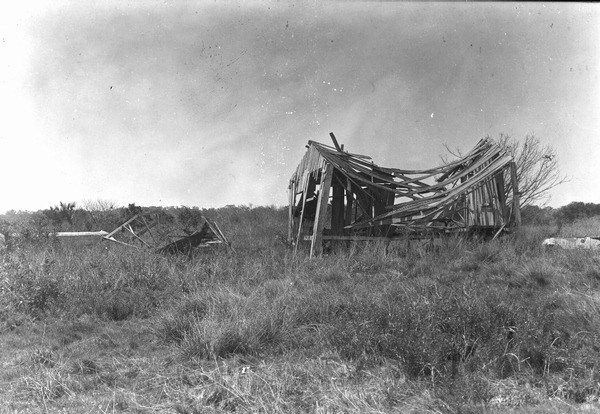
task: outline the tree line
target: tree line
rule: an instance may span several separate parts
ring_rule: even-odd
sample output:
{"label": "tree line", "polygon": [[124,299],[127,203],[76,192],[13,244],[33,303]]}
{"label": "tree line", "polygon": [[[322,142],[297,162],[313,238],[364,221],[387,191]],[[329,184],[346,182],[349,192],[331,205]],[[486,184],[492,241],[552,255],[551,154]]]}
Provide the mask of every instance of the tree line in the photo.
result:
{"label": "tree line", "polygon": [[[567,181],[567,177],[561,174],[556,151],[531,133],[521,140],[514,139],[505,134],[501,134],[496,140],[515,160],[518,181],[523,223],[535,225],[566,224],[575,220],[600,215],[600,204],[577,202],[573,202],[557,209],[543,206],[550,194],[550,190]],[[34,213],[9,211],[5,216],[0,215],[0,232],[7,233],[17,226],[27,232],[41,232],[53,227],[56,231],[84,231],[114,228],[125,220],[142,211],[140,207],[132,203],[125,207],[119,207],[116,202],[108,200],[82,201],[81,207],[72,202],[62,203]],[[209,217],[223,214],[234,221],[254,208],[250,206],[227,206],[220,209],[200,209],[196,207],[152,207],[144,208],[144,212],[160,213],[178,223],[184,228],[192,227],[198,223],[203,213]],[[511,195],[510,176],[505,178],[507,185],[507,195]],[[460,156],[460,151],[452,151],[447,147],[451,155]],[[278,212],[280,207],[263,207]]]}
{"label": "tree line", "polygon": [[523,224],[536,225],[568,224],[577,220],[600,216],[600,204],[579,202],[573,202],[559,208],[543,207],[532,205],[526,206],[522,208],[522,216]]}

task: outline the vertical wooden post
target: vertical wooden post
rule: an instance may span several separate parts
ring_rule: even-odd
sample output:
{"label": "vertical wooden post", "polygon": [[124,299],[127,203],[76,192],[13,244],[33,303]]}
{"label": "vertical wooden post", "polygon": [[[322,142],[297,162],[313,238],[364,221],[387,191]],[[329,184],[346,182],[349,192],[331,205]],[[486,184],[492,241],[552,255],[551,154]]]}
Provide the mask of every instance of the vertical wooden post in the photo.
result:
{"label": "vertical wooden post", "polygon": [[473,213],[473,194],[472,192],[468,192],[464,197],[465,197],[465,226],[463,227],[467,228],[473,225],[474,225]]}
{"label": "vertical wooden post", "polygon": [[305,210],[308,186],[308,182],[310,178],[306,172],[305,172],[303,176],[304,180],[304,185],[302,195],[302,208],[300,217],[299,222],[297,236],[295,241],[294,250],[294,254],[298,253],[297,252],[298,246],[301,240],[301,233]]}
{"label": "vertical wooden post", "polygon": [[350,182],[348,180],[346,187],[345,192],[346,190],[346,202],[345,221],[345,225],[349,225],[352,223],[353,217],[353,208],[354,200],[351,188]]}
{"label": "vertical wooden post", "polygon": [[322,235],[327,215],[327,208],[333,173],[333,166],[327,162],[321,176],[321,180],[314,225],[313,230],[310,253],[311,258],[322,253]]}
{"label": "vertical wooden post", "polygon": [[289,192],[288,221],[288,243],[292,243],[293,232],[294,222],[293,217],[295,202],[295,181],[291,180],[288,188]]}
{"label": "vertical wooden post", "polygon": [[505,189],[504,180],[504,168],[496,175],[494,181],[496,185],[496,191],[498,195],[498,199],[499,207],[501,214],[502,224],[504,224],[508,221],[507,214]]}
{"label": "vertical wooden post", "polygon": [[344,178],[340,172],[336,170],[333,174],[332,185],[333,189],[332,210],[332,214],[331,223],[332,233],[336,235],[343,235],[344,219],[344,189],[340,181]]}
{"label": "vertical wooden post", "polygon": [[517,171],[515,162],[510,162],[511,174],[511,180],[513,191],[513,209],[515,217],[515,223],[517,228],[521,226],[520,198],[520,195],[518,185]]}

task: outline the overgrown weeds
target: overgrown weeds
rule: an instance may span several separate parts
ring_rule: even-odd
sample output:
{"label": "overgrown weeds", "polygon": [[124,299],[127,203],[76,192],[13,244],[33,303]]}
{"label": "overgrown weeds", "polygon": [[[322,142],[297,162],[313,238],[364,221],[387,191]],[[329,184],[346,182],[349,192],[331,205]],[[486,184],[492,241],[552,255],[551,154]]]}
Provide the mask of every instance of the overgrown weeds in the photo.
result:
{"label": "overgrown weeds", "polygon": [[[357,245],[332,249],[329,255],[310,260],[301,252],[294,257],[284,244],[273,243],[269,233],[249,229],[244,220],[233,220],[237,233],[261,239],[251,247],[236,246],[237,256],[218,251],[188,258],[164,257],[150,252],[125,250],[115,246],[74,251],[55,246],[36,247],[5,252],[0,276],[0,318],[4,330],[14,329],[22,320],[44,320],[57,316],[73,321],[89,318],[116,325],[140,319],[151,328],[156,346],[172,350],[178,363],[192,363],[208,377],[202,395],[173,390],[172,408],[180,412],[200,412],[204,408],[246,411],[311,411],[317,406],[350,412],[404,410],[414,402],[417,411],[446,412],[481,412],[483,408],[541,404],[550,396],[577,402],[598,401],[600,377],[600,297],[596,291],[600,281],[600,260],[593,252],[544,252],[540,245],[545,229],[526,229],[508,238],[486,242],[461,239],[449,240],[433,245]],[[94,378],[105,387],[127,382],[93,358],[79,357],[73,361],[52,366],[42,364],[47,372],[36,380],[45,402],[80,394],[76,384],[63,380],[70,375]],[[70,347],[95,332],[93,325],[64,324],[58,347]],[[94,345],[109,353],[118,347],[110,337],[96,336]],[[266,220],[261,210],[252,220]],[[200,392],[195,381],[185,387]],[[220,372],[213,364],[229,366]],[[59,369],[63,379],[52,375]],[[57,361],[53,353],[46,361]],[[269,231],[281,228],[273,223]],[[517,385],[526,391],[519,395]]]}

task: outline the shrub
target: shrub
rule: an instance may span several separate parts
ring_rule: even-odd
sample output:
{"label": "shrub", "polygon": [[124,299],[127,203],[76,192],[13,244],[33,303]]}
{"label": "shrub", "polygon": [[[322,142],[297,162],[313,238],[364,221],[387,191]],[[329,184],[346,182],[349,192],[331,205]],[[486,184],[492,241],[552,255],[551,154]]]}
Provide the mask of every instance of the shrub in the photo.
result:
{"label": "shrub", "polygon": [[[77,250],[49,245],[37,245],[4,254],[0,271],[0,316],[9,323],[8,313],[40,318],[54,311],[65,316],[98,315],[108,320],[148,317],[157,339],[177,350],[181,359],[228,360],[261,359],[292,364],[292,355],[304,364],[300,370],[333,357],[340,377],[359,388],[381,373],[381,389],[377,391],[389,410],[398,409],[407,387],[415,387],[447,402],[445,410],[466,411],[506,398],[534,402],[542,392],[577,401],[596,397],[600,363],[600,305],[595,290],[600,279],[600,259],[591,252],[573,251],[543,252],[540,242],[551,228],[524,228],[511,236],[489,242],[453,238],[435,241],[433,248],[408,243],[351,245],[348,249],[336,248],[322,258],[308,259],[302,251],[295,256],[271,236],[285,228],[284,213],[267,209],[231,207],[202,213],[218,217],[225,232],[241,244],[235,255],[218,251],[186,257],[165,257],[149,251],[138,251],[111,245]],[[333,384],[323,370],[301,379],[289,379],[310,387],[312,381],[320,381],[302,401],[303,412],[315,406],[322,384]],[[94,372],[93,365],[82,361],[79,373]],[[79,336],[64,334],[61,344],[67,346]],[[518,385],[528,384],[533,391],[515,394]],[[115,379],[106,372],[103,381],[114,385]]]}

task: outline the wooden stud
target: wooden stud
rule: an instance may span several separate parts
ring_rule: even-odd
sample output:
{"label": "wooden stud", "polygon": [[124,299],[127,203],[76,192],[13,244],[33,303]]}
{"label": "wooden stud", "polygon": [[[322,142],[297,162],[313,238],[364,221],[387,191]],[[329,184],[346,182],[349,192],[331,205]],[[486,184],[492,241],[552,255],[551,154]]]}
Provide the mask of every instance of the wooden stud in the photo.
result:
{"label": "wooden stud", "polygon": [[114,230],[104,237],[107,239],[111,238],[112,236],[125,227],[125,226],[134,221],[141,215],[139,214],[137,214],[131,218],[124,223],[119,226]]}
{"label": "wooden stud", "polygon": [[300,240],[301,235],[303,218],[304,218],[306,200],[307,196],[308,185],[308,181],[311,179],[307,175],[304,181],[305,184],[303,189],[302,200],[302,208],[299,222],[298,227],[298,231],[294,247],[294,254],[296,254],[301,238]]}
{"label": "wooden stud", "polygon": [[296,189],[295,188],[295,183],[292,179],[289,186],[289,198],[288,203],[289,201],[288,212],[288,243],[292,243],[294,223],[294,217],[293,215],[294,211],[296,194],[295,193]]}
{"label": "wooden stud", "polygon": [[321,175],[321,180],[315,220],[313,229],[313,233],[310,251],[310,258],[322,254],[322,235],[327,215],[327,208],[333,173],[333,167],[331,164],[327,163],[324,170]]}
{"label": "wooden stud", "polygon": [[342,152],[343,152],[343,150],[338,143],[338,141],[332,131],[330,134],[330,136],[331,138],[337,151]]}
{"label": "wooden stud", "polygon": [[520,198],[519,187],[518,189],[517,169],[514,161],[510,163],[511,173],[511,178],[513,193],[513,207],[515,218],[515,224],[517,228],[521,226]]}
{"label": "wooden stud", "polygon": [[332,213],[331,226],[333,234],[342,234],[344,225],[344,189],[342,185],[342,181],[343,175],[336,170],[333,172],[334,178],[332,181],[333,192],[332,207]]}
{"label": "wooden stud", "polygon": [[505,169],[503,169],[498,173],[496,175],[494,181],[496,185],[496,189],[498,196],[498,201],[502,220],[501,221],[503,225],[507,222],[506,209],[506,200],[504,180],[504,173]]}
{"label": "wooden stud", "polygon": [[347,184],[345,189],[346,195],[346,204],[345,217],[344,221],[345,225],[349,225],[352,224],[352,218],[353,220],[352,214],[354,199],[351,189],[351,185],[349,181],[350,180],[347,180]]}
{"label": "wooden stud", "polygon": [[497,227],[502,225],[503,221],[501,218],[499,203],[499,199],[496,191],[495,180],[495,176],[492,176],[491,178],[485,181],[488,194],[490,199],[489,203],[491,207],[491,222],[492,226]]}
{"label": "wooden stud", "polygon": [[149,226],[145,219],[143,215],[140,217],[143,222],[145,226],[145,230],[139,233],[140,237],[143,234],[147,231],[150,235],[155,245],[159,244],[150,229],[156,225],[156,222],[150,224]]}

